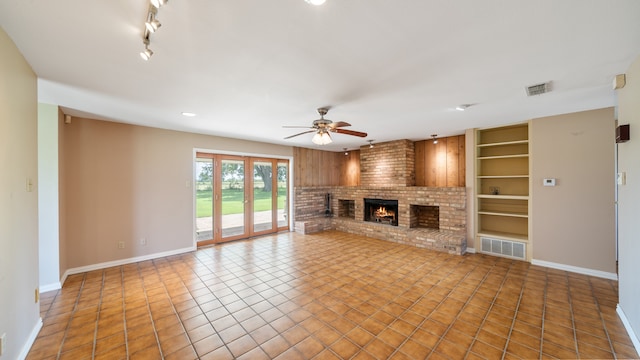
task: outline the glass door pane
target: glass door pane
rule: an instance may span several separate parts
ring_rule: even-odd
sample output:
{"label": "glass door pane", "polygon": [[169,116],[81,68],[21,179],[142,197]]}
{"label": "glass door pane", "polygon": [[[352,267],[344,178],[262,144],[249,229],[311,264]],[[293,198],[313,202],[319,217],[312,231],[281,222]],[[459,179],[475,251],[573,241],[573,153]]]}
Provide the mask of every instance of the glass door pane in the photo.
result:
{"label": "glass door pane", "polygon": [[221,164],[221,222],[222,238],[235,237],[245,234],[245,205],[246,201],[245,194],[245,164],[244,160],[236,160],[222,159]]}
{"label": "glass door pane", "polygon": [[213,159],[201,158],[196,158],[196,216],[196,240],[199,242],[213,239]]}
{"label": "glass door pane", "polygon": [[278,162],[277,167],[277,224],[278,228],[288,227],[288,162]]}
{"label": "glass door pane", "polygon": [[271,161],[253,161],[253,232],[261,232],[273,229],[273,216],[272,212],[273,206],[273,166]]}

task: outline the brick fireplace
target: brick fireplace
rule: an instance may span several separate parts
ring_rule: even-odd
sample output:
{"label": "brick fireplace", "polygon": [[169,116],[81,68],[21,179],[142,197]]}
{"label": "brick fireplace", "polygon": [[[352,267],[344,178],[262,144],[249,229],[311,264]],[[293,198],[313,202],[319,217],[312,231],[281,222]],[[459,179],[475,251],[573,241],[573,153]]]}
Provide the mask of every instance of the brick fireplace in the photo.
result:
{"label": "brick fireplace", "polygon": [[[384,240],[457,254],[464,254],[466,250],[466,191],[464,187],[433,187],[413,186],[415,179],[414,146],[410,140],[400,140],[386,143],[378,144],[373,148],[362,147],[360,154],[361,186],[322,186],[294,187],[294,212],[295,230],[302,233],[311,233],[319,231],[333,229],[350,233],[356,233]],[[371,221],[371,210],[365,206],[365,199],[392,200],[397,201],[397,208],[393,208],[394,216],[385,215]],[[331,194],[331,217],[325,217],[325,194]]]}
{"label": "brick fireplace", "polygon": [[398,200],[380,199],[374,199],[364,198],[364,212],[363,210],[364,221],[368,221],[376,223],[386,224],[394,226],[398,226]]}

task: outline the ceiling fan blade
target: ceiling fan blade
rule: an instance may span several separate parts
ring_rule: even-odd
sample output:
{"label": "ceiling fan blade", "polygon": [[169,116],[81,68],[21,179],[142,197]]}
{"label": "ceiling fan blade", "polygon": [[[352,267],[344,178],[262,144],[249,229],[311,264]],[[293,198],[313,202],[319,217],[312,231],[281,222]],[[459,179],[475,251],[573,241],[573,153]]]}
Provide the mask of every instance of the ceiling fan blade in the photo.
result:
{"label": "ceiling fan blade", "polygon": [[284,128],[312,128],[314,127],[306,126],[281,126]]}
{"label": "ceiling fan blade", "polygon": [[316,132],[316,130],[309,130],[304,132],[303,132],[286,137],[283,139],[288,139],[301,135],[309,133]]}
{"label": "ceiling fan blade", "polygon": [[334,128],[345,127],[350,126],[352,125],[346,122],[340,121],[338,122],[334,122],[329,125],[329,127]]}
{"label": "ceiling fan blade", "polygon": [[368,135],[367,133],[356,131],[344,129],[342,129],[336,128],[338,129],[333,129],[330,131],[334,132],[349,135],[361,137],[367,137]]}

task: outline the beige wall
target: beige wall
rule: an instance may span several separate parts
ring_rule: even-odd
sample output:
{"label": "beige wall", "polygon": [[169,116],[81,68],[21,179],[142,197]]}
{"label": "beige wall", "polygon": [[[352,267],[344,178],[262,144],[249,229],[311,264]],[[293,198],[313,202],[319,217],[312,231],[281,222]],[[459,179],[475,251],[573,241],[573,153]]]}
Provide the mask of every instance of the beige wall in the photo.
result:
{"label": "beige wall", "polygon": [[640,353],[640,229],[640,72],[640,56],[635,61],[628,70],[626,74],[627,85],[618,91],[618,118],[619,124],[630,124],[630,141],[618,145],[618,171],[626,173],[626,184],[618,187],[619,191],[618,202],[619,220],[619,305],[621,310],[626,316],[629,325],[635,334],[635,347]]}
{"label": "beige wall", "polygon": [[[616,274],[615,239],[614,176],[615,150],[614,135],[615,125],[613,108],[602,109],[535,119],[531,122],[532,202],[532,233],[533,259]],[[542,185],[544,178],[556,178],[556,187],[546,187]]]}
{"label": "beige wall", "polygon": [[[129,125],[88,119],[72,118],[72,122],[62,127],[63,169],[64,221],[65,242],[64,249],[67,269],[194,247],[193,225],[194,211],[192,182],[194,148],[251,154],[263,154],[282,157],[292,157],[292,151],[290,147]],[[119,241],[125,241],[125,249],[118,249]],[[147,246],[139,245],[142,237],[147,239]]]}
{"label": "beige wall", "polygon": [[[0,334],[6,334],[6,345],[2,359],[15,359],[24,357],[39,326],[39,305],[35,301],[34,293],[38,286],[38,265],[37,148],[37,93],[36,76],[6,33],[0,27]],[[32,191],[27,191],[27,178],[32,182]]]}

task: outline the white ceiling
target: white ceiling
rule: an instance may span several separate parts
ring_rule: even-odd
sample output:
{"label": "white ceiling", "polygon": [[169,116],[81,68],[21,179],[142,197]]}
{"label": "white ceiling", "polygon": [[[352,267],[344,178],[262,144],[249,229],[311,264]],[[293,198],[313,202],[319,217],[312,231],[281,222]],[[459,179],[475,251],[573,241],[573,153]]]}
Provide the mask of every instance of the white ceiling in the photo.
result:
{"label": "white ceiling", "polygon": [[[435,1],[415,0],[329,0],[319,8],[300,0],[172,0],[157,12],[162,26],[151,38],[151,49],[156,53],[147,63],[139,57],[148,5],[147,0],[0,0],[0,26],[8,33],[39,77],[39,101],[60,105],[66,113],[119,122],[312,148],[311,133],[288,140],[282,139],[304,129],[284,129],[283,125],[309,125],[317,118],[316,107],[331,106],[327,119],[352,123],[350,129],[369,133],[366,139],[334,133],[334,142],[322,149],[337,150],[362,146],[367,140],[424,139],[435,133],[444,136],[460,134],[466,129],[517,122],[536,117],[614,106],[613,76],[624,72],[640,52],[640,0],[465,0]],[[524,87],[552,80],[552,93],[527,98]],[[453,110],[458,104],[475,104],[464,112]],[[183,110],[196,113],[192,119],[180,115]]]}

